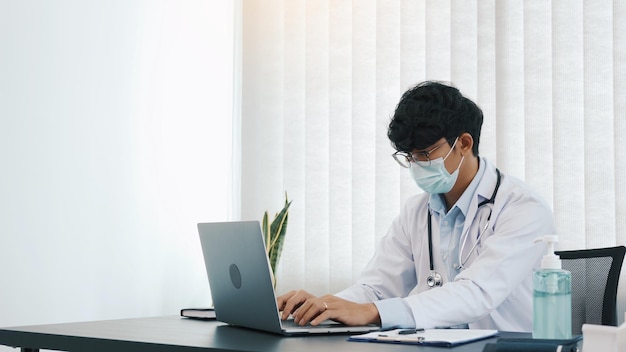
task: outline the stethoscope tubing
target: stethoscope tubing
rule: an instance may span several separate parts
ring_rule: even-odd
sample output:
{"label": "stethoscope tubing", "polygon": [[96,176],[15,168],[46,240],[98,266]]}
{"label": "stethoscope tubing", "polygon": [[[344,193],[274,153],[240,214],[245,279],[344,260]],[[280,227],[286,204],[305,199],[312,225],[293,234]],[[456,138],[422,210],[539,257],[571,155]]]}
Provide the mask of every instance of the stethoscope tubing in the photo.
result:
{"label": "stethoscope tubing", "polygon": [[[434,271],[433,249],[432,240],[432,222],[430,209],[428,209],[427,227],[428,233],[429,266],[431,273],[427,279],[428,286],[432,288],[441,286],[443,284],[442,279],[440,274]],[[459,251],[459,262],[458,269],[463,268],[465,263],[478,244],[480,239],[489,226],[493,208],[491,208],[485,226],[479,234],[474,244],[465,258],[465,260],[462,259],[462,253],[464,250],[465,244],[469,235],[469,227],[468,229],[463,237],[464,238],[459,240],[462,242]],[[496,185],[491,197],[479,203],[476,209],[480,209],[482,206],[490,204],[495,204],[495,199],[501,183],[501,172],[496,167],[497,178]]]}

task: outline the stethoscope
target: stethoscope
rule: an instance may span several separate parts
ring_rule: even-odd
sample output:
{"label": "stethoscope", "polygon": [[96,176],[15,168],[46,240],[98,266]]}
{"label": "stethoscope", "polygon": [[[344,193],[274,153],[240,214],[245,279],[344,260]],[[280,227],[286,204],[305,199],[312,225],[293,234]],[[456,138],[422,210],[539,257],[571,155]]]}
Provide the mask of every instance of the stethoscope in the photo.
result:
{"label": "stethoscope", "polygon": [[[431,288],[439,287],[443,285],[443,281],[442,277],[438,272],[434,271],[434,266],[433,255],[431,213],[429,208],[428,211],[428,217],[427,221],[428,231],[429,260],[430,274],[427,278],[427,285]],[[459,264],[455,266],[455,269],[462,269],[479,242],[480,239],[487,229],[489,225],[493,207],[491,207],[487,218],[486,224],[479,233],[473,246],[465,257],[465,259],[462,258],[462,254],[469,235],[469,228],[462,237],[458,255]],[[488,204],[494,204],[495,200],[501,181],[501,175],[499,169],[496,168],[497,180],[494,190],[490,198],[483,201],[478,204],[477,209]]]}

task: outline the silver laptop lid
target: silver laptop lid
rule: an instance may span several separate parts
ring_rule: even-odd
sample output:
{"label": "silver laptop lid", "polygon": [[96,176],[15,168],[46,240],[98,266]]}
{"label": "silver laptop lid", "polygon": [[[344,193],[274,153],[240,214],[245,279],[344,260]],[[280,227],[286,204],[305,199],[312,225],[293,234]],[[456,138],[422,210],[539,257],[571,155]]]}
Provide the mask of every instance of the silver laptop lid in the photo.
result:
{"label": "silver laptop lid", "polygon": [[293,321],[281,322],[271,278],[271,271],[259,222],[255,221],[240,222],[202,223],[198,224],[203,253],[217,320],[230,324],[286,335],[337,333],[352,333],[365,332],[379,329],[377,325],[355,326],[347,326],[330,320],[316,326],[293,326]]}
{"label": "silver laptop lid", "polygon": [[216,316],[217,320],[230,324],[277,333],[281,333],[281,324],[274,291],[270,274],[270,269],[259,221],[245,221],[241,222],[199,223],[198,228]]}

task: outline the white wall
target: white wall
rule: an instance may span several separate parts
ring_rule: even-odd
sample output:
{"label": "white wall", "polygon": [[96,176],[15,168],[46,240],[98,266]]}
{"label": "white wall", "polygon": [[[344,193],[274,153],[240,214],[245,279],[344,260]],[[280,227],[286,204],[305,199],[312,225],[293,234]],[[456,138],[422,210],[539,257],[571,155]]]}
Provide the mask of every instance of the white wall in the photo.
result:
{"label": "white wall", "polygon": [[233,4],[229,1],[183,0],[0,0],[0,326],[9,326],[173,314],[183,307],[211,304],[196,227],[198,221],[227,220],[231,215],[233,67]]}

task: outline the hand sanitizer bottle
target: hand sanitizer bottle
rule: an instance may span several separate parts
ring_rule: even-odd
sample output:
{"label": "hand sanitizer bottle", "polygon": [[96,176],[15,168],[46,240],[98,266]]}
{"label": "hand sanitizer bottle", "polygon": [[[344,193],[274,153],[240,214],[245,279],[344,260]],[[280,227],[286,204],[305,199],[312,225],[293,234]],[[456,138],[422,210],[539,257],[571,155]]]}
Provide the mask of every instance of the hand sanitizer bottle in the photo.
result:
{"label": "hand sanitizer bottle", "polygon": [[571,272],[561,269],[561,260],[554,252],[554,244],[558,241],[558,237],[553,235],[547,235],[543,237],[536,239],[535,242],[542,241],[548,243],[548,251],[542,260],[541,269],[533,272],[533,338],[550,339],[568,339],[572,338],[571,307]]}

